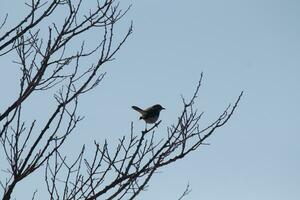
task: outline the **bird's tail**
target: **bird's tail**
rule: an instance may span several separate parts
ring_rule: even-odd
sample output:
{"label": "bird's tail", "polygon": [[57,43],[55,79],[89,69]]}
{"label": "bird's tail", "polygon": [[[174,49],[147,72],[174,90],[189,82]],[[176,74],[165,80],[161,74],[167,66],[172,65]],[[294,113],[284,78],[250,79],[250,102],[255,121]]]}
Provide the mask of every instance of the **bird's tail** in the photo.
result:
{"label": "bird's tail", "polygon": [[145,115],[145,111],[142,109],[136,106],[132,106],[132,108],[143,115],[144,113]]}

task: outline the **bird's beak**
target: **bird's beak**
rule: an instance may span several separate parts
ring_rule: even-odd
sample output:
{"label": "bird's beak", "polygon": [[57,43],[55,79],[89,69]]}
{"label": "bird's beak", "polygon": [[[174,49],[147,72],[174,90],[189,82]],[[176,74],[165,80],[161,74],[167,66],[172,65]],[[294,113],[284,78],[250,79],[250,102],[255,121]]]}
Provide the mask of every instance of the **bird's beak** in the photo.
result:
{"label": "bird's beak", "polygon": [[163,108],[162,106],[162,110],[165,110],[164,106]]}

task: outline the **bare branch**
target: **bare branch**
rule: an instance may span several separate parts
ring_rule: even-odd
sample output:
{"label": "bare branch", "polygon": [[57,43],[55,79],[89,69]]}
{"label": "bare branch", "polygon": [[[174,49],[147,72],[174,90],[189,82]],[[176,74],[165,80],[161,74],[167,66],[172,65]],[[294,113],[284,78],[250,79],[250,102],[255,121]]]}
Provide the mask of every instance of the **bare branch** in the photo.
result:
{"label": "bare branch", "polygon": [[181,200],[185,198],[183,197],[186,197],[191,191],[190,187],[189,189],[190,185],[188,183],[187,185],[184,192],[183,193],[179,198],[178,200]]}

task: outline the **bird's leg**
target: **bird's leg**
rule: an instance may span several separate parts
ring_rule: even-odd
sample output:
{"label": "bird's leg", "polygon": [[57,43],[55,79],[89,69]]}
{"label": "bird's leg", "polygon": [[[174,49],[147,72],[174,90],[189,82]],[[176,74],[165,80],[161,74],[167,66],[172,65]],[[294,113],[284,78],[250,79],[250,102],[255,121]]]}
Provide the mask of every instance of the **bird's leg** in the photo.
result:
{"label": "bird's leg", "polygon": [[147,130],[147,121],[145,124],[145,133]]}

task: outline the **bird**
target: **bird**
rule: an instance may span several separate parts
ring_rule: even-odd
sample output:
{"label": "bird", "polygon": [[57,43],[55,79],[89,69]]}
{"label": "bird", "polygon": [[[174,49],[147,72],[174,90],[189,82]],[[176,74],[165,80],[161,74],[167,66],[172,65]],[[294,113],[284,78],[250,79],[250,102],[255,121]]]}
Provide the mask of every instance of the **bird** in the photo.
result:
{"label": "bird", "polygon": [[159,117],[160,111],[166,109],[159,104],[156,104],[146,109],[142,109],[136,106],[132,106],[132,108],[141,114],[140,119],[139,117],[140,121],[142,118],[146,123],[147,124],[151,124],[155,123],[158,119]]}

